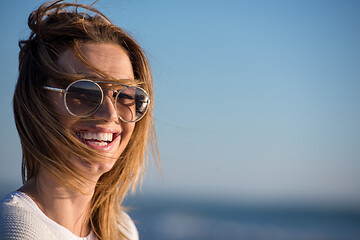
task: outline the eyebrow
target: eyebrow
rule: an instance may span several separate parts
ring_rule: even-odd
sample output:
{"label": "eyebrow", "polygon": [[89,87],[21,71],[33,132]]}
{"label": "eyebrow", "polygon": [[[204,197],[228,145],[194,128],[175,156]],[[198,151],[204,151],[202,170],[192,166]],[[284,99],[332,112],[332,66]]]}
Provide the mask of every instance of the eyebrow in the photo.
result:
{"label": "eyebrow", "polygon": [[102,82],[102,81],[106,82],[110,82],[123,84],[130,85],[139,85],[140,80],[129,78],[119,78],[121,79],[114,78],[110,78],[112,79],[105,78],[95,74],[89,73],[83,73],[79,72],[74,74],[81,75],[82,75],[82,78],[88,79],[94,81]]}

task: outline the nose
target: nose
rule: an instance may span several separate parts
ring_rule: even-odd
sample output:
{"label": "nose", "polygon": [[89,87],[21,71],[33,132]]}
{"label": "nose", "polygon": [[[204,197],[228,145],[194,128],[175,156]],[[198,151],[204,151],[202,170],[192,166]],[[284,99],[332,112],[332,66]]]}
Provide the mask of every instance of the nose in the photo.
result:
{"label": "nose", "polygon": [[117,112],[114,103],[115,105],[114,99],[112,96],[112,92],[110,91],[104,91],[104,96],[103,101],[99,108],[93,115],[93,117],[99,120],[114,121],[116,121],[118,118]]}

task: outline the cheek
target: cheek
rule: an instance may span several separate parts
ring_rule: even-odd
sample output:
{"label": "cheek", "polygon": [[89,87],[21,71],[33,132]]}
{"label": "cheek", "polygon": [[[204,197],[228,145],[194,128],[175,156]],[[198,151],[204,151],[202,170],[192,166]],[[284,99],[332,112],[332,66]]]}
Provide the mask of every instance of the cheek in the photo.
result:
{"label": "cheek", "polygon": [[123,149],[126,147],[130,140],[133,135],[134,130],[135,126],[135,123],[125,123],[123,126],[123,130],[124,130],[122,138],[122,142],[121,144],[123,145],[122,148]]}
{"label": "cheek", "polygon": [[54,93],[50,92],[46,100],[48,104],[47,105],[50,111],[52,111],[60,118],[62,123],[64,121],[61,119],[67,120],[70,116],[70,118],[73,117],[73,116],[69,114],[65,106],[64,101],[62,94]]}
{"label": "cheek", "polygon": [[62,125],[66,128],[70,129],[79,119],[79,117],[76,117],[70,114],[67,110],[64,103],[64,99],[62,94],[51,92],[48,96],[46,100],[47,102],[48,100],[48,106],[50,110],[55,112],[56,116],[56,117]]}
{"label": "cheek", "polygon": [[124,128],[125,131],[128,138],[129,141],[130,139],[131,138],[135,128],[135,123],[127,123]]}

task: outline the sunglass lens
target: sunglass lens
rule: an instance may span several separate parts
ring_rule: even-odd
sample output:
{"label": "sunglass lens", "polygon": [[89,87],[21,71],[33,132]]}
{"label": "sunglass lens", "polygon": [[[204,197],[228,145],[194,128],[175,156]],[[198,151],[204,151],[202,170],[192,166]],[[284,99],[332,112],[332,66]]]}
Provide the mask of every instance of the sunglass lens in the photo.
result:
{"label": "sunglass lens", "polygon": [[89,115],[95,111],[101,103],[102,97],[102,91],[98,85],[93,82],[89,81],[78,81],[72,83],[68,88],[65,98],[65,101],[69,111],[74,115],[79,116],[85,116]]}
{"label": "sunglass lens", "polygon": [[136,87],[127,87],[122,89],[117,96],[116,103],[117,112],[122,119],[128,122],[134,122],[142,118],[146,112],[149,104],[149,100],[148,96],[146,92],[140,88]]}

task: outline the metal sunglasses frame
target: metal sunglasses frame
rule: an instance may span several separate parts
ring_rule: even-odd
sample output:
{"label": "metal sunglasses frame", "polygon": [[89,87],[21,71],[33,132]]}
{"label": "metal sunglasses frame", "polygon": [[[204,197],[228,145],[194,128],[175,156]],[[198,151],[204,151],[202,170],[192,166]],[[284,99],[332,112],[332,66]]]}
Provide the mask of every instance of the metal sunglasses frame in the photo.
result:
{"label": "metal sunglasses frame", "polygon": [[[93,114],[99,109],[103,102],[104,98],[104,91],[106,90],[110,91],[117,92],[114,103],[115,109],[119,118],[123,121],[129,123],[133,123],[138,121],[142,119],[145,115],[148,109],[151,102],[151,101],[148,97],[149,96],[147,92],[143,89],[139,87],[135,86],[126,85],[124,84],[106,81],[94,81],[87,79],[81,79],[73,82],[68,85],[66,89],[62,89],[53,87],[46,86],[42,87],[47,90],[55,91],[57,92],[64,93],[64,97],[63,98],[66,109],[71,115],[78,117],[87,117]],[[71,112],[67,105],[66,100],[66,95],[68,91],[69,88],[74,84],[78,82],[86,82],[86,81],[94,84],[100,89],[101,93],[101,101],[98,105],[95,110],[93,110],[90,114],[82,116],[83,115],[77,115]],[[116,104],[115,104],[117,100],[120,93],[125,89],[129,88],[130,87],[135,87],[143,91],[147,96],[147,100],[145,102],[147,103],[146,108],[142,116],[134,121],[128,121],[122,118],[119,114]],[[118,91],[119,90],[107,89],[103,89],[99,84],[99,83],[110,84],[123,86],[126,87],[122,89]]]}

